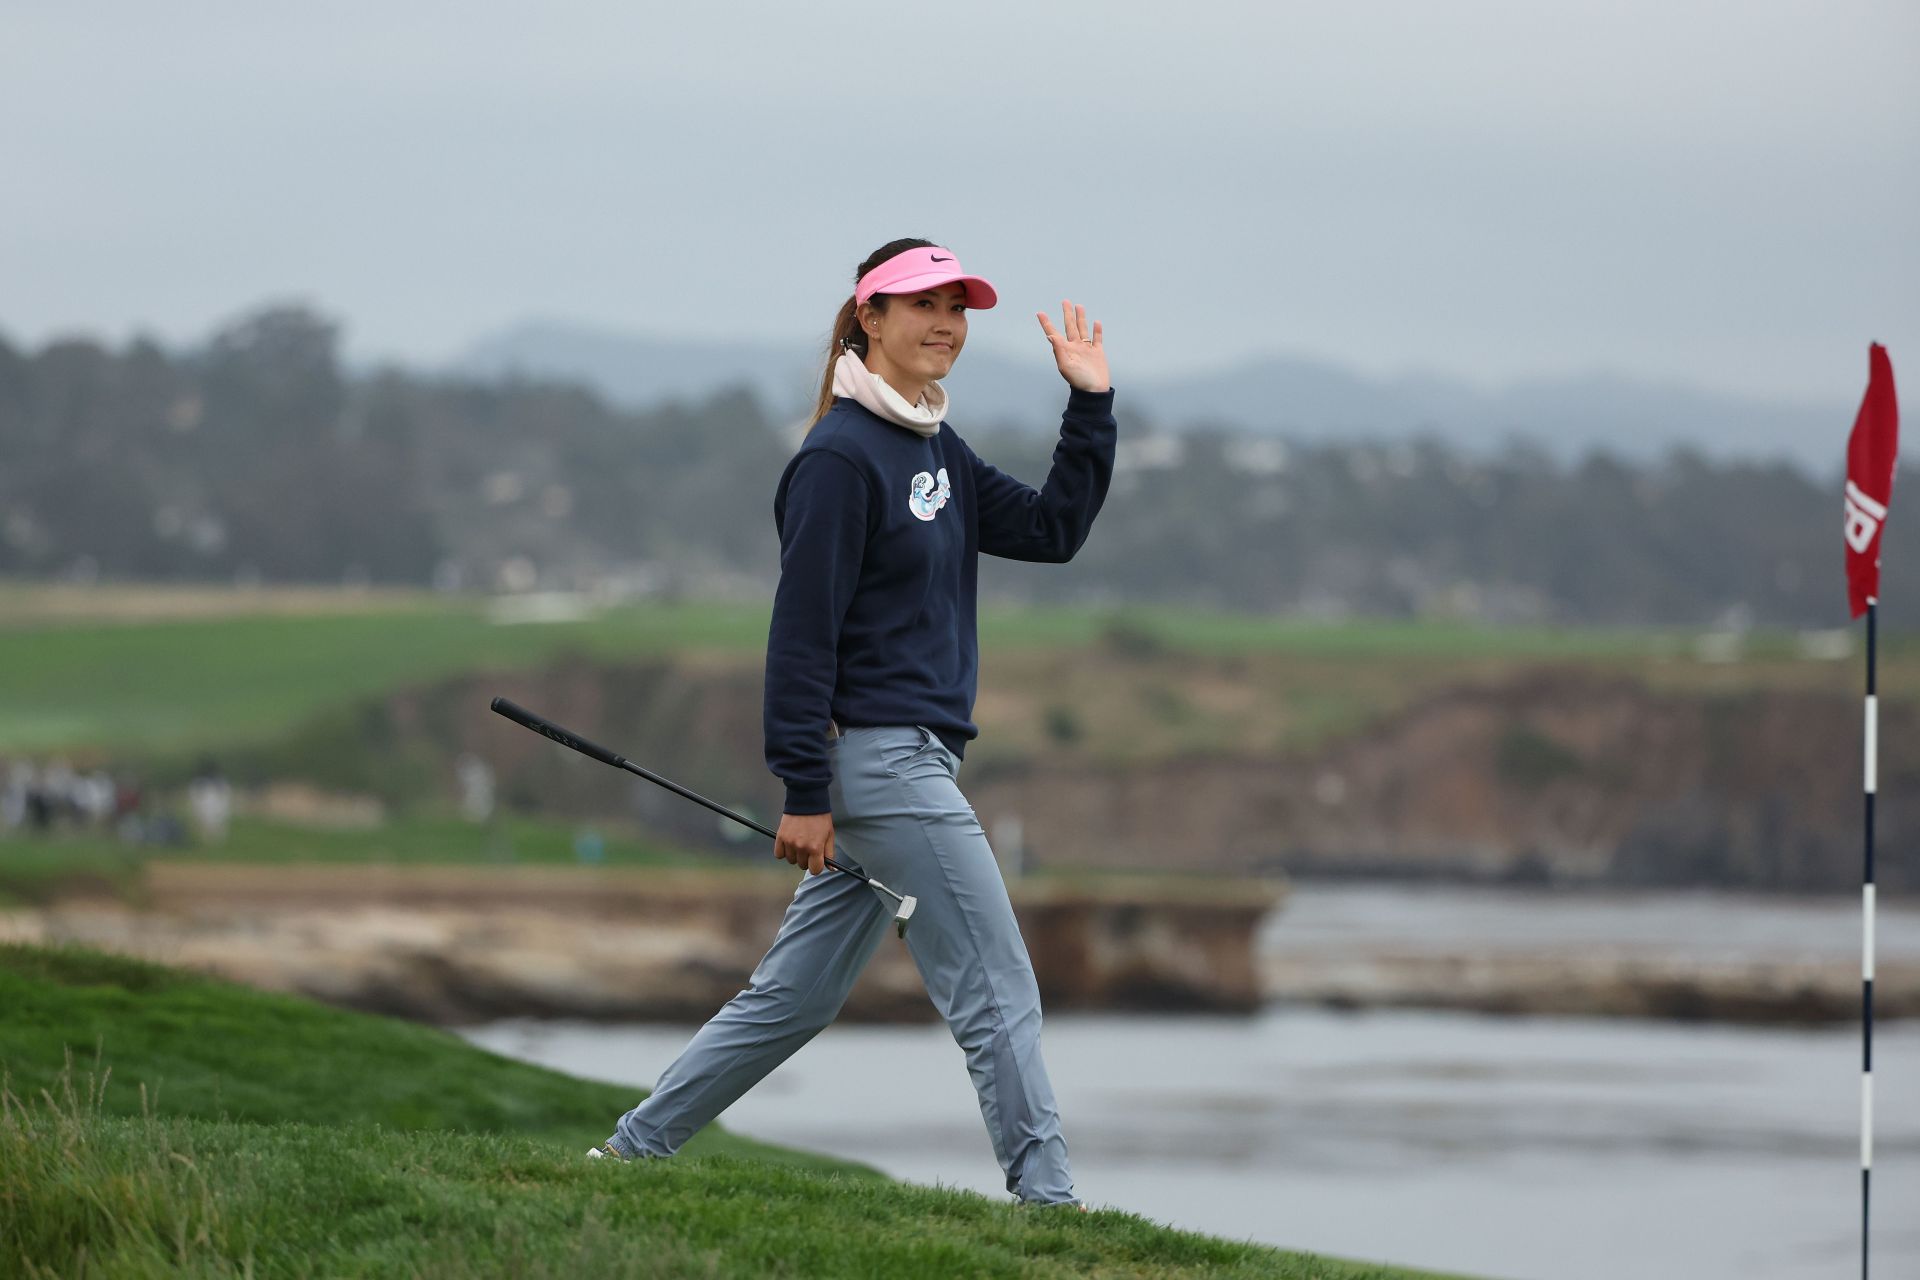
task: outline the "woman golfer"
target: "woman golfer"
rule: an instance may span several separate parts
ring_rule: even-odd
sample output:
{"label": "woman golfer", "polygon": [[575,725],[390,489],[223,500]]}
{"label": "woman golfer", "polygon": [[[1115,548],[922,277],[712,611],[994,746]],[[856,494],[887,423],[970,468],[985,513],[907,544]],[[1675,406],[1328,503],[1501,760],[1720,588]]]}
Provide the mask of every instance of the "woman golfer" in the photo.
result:
{"label": "woman golfer", "polygon": [[890,923],[892,905],[851,875],[822,875],[825,857],[858,867],[920,901],[906,941],[929,994],[963,1051],[1007,1188],[1023,1203],[1076,1202],[1060,1121],[1040,1051],[1041,1011],[1034,974],[989,842],[956,779],[966,742],[975,736],[977,554],[1064,563],[1082,546],[1109,487],[1117,437],[1101,326],[1088,327],[1084,309],[1063,303],[1062,332],[1038,316],[1070,394],[1047,482],[1037,491],[983,462],[945,421],[950,403],[941,382],[967,340],[968,312],[996,305],[992,285],[965,272],[947,248],[906,238],[884,246],[863,263],[837,319],[813,426],[780,480],[773,506],[782,560],[767,649],[764,712],[766,762],[787,788],[775,855],[808,870],[752,983],[714,1016],[594,1156],[667,1156],[833,1020]]}

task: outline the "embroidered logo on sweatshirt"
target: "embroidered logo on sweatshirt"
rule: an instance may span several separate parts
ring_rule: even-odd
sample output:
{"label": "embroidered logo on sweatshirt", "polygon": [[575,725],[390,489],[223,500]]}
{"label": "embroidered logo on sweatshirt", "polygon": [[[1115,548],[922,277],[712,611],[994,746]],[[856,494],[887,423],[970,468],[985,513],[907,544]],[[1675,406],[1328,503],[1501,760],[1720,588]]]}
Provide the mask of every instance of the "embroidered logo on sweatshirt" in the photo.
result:
{"label": "embroidered logo on sweatshirt", "polygon": [[932,521],[939,510],[948,503],[951,490],[948,474],[945,468],[940,468],[936,476],[925,472],[918,473],[912,480],[909,507],[915,517],[923,521]]}

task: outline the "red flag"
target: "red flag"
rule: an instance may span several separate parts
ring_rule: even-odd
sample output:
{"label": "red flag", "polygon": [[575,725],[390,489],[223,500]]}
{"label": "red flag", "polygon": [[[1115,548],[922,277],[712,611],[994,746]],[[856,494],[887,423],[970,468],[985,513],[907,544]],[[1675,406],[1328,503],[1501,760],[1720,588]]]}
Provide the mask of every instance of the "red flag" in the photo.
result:
{"label": "red flag", "polygon": [[1858,618],[1878,596],[1881,534],[1890,501],[1898,447],[1898,409],[1890,360],[1884,347],[1877,343],[1870,346],[1870,379],[1849,441],[1845,509],[1846,564],[1852,617]]}

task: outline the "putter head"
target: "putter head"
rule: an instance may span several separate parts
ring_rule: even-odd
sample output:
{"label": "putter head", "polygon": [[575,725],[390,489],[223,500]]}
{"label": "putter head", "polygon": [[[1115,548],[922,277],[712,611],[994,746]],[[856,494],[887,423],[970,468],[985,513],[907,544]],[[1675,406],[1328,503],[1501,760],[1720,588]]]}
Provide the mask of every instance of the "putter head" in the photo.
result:
{"label": "putter head", "polygon": [[900,938],[904,938],[908,928],[910,920],[917,906],[917,898],[909,895],[902,898],[894,916],[894,922],[897,934]]}

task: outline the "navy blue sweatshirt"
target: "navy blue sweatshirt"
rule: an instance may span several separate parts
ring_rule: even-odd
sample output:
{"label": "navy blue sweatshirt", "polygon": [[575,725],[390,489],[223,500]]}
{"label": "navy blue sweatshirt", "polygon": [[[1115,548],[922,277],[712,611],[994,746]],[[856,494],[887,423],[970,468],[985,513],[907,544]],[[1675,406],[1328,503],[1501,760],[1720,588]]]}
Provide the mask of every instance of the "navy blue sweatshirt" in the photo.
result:
{"label": "navy blue sweatshirt", "polygon": [[1073,389],[1049,475],[1039,491],[983,462],[945,422],[930,439],[887,421],[844,396],[815,424],[780,479],[773,508],[781,542],[781,571],[767,643],[764,714],[766,764],[786,785],[785,813],[829,813],[828,720],[846,727],[925,724],[958,756],[978,731],[970,719],[977,686],[977,554],[1040,562],[1066,562],[1080,549],[1109,489],[1117,438],[1110,391],[1091,393]]}

